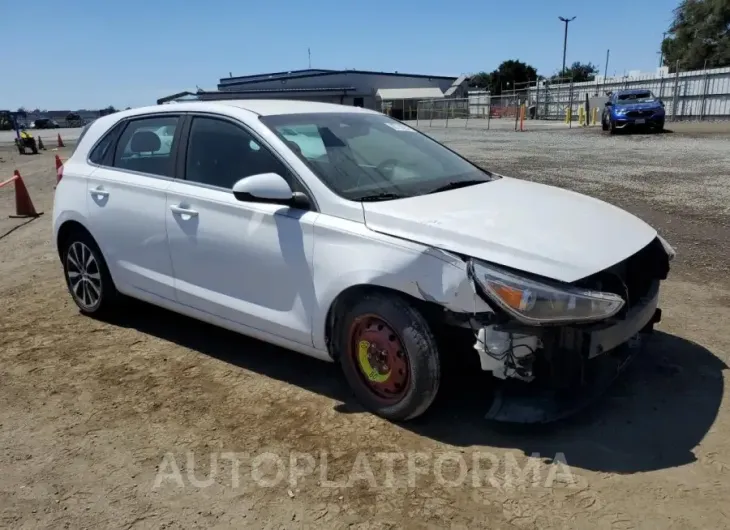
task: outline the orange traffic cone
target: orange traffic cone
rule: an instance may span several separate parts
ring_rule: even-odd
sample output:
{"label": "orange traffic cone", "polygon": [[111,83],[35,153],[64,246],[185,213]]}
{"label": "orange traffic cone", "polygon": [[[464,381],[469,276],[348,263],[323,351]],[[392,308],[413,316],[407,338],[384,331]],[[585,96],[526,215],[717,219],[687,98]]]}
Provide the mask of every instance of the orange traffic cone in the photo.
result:
{"label": "orange traffic cone", "polygon": [[11,215],[12,218],[29,217],[37,217],[43,213],[36,212],[33,204],[27,189],[17,168],[14,172],[15,188],[16,215]]}
{"label": "orange traffic cone", "polygon": [[56,153],[55,158],[55,163],[57,179],[57,185],[60,180],[61,180],[63,173],[62,169],[63,165],[63,161],[60,158]]}
{"label": "orange traffic cone", "polygon": [[41,137],[39,137],[38,140],[38,149],[42,150],[46,150],[45,146],[44,145]]}
{"label": "orange traffic cone", "polygon": [[60,148],[65,147],[65,145],[61,137],[60,133],[58,133],[57,138],[57,147]]}

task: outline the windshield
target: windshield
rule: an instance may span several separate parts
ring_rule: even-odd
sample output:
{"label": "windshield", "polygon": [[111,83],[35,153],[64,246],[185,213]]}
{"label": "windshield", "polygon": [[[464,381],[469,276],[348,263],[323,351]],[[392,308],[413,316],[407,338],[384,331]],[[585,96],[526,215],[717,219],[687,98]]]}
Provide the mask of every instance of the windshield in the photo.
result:
{"label": "windshield", "polygon": [[349,112],[345,113],[322,113],[264,116],[260,120],[286,142],[329,188],[339,195],[351,200],[386,200],[419,195],[475,183],[487,182],[495,178],[423,134],[385,115]]}
{"label": "windshield", "polygon": [[639,92],[620,94],[617,97],[618,103],[622,104],[643,103],[656,101],[653,95],[649,90],[644,92]]}

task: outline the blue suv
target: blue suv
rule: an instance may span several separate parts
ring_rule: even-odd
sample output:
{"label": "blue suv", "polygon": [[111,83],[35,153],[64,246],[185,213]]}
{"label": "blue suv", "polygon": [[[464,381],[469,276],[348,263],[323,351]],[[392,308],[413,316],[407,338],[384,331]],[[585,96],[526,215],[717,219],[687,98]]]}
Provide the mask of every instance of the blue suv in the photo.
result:
{"label": "blue suv", "polygon": [[629,128],[645,127],[660,131],[664,129],[665,115],[664,103],[649,90],[643,89],[632,89],[630,90],[621,90],[611,94],[603,112],[602,121],[602,130],[614,133],[618,130]]}

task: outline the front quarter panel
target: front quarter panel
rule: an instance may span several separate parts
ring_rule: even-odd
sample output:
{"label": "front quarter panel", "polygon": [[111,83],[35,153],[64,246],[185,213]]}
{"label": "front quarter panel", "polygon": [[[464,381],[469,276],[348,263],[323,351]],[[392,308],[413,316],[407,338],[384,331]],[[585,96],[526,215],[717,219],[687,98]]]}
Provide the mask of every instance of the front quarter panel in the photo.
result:
{"label": "front quarter panel", "polygon": [[316,348],[326,350],[326,323],[329,310],[339,295],[350,287],[370,285],[392,289],[422,300],[439,304],[452,311],[466,313],[487,312],[492,310],[476,293],[466,271],[466,263],[455,255],[416,243],[373,232],[366,228],[363,224],[323,215],[318,220],[314,228],[313,281],[318,306],[313,317],[313,343]]}

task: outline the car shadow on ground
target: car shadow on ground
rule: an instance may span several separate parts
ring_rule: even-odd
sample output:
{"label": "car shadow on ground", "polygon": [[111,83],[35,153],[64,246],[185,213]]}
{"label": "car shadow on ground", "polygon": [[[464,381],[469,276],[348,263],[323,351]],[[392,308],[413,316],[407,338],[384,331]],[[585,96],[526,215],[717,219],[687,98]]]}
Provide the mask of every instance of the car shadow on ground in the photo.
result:
{"label": "car shadow on ground", "polygon": [[[536,453],[548,459],[561,452],[571,467],[607,472],[632,473],[674,467],[696,461],[693,451],[714,424],[723,396],[725,363],[699,344],[662,332],[655,332],[642,354],[598,402],[571,418],[543,426],[517,426],[486,421],[483,417],[490,405],[489,377],[474,370],[453,371],[442,386],[439,397],[427,415],[399,426],[433,440],[456,446],[485,446],[520,450],[529,456]],[[150,305],[132,301],[133,307],[109,323],[130,328],[164,339],[247,370],[303,388],[338,401],[336,409],[342,413],[366,413],[354,400],[336,366],[233,333]]]}

